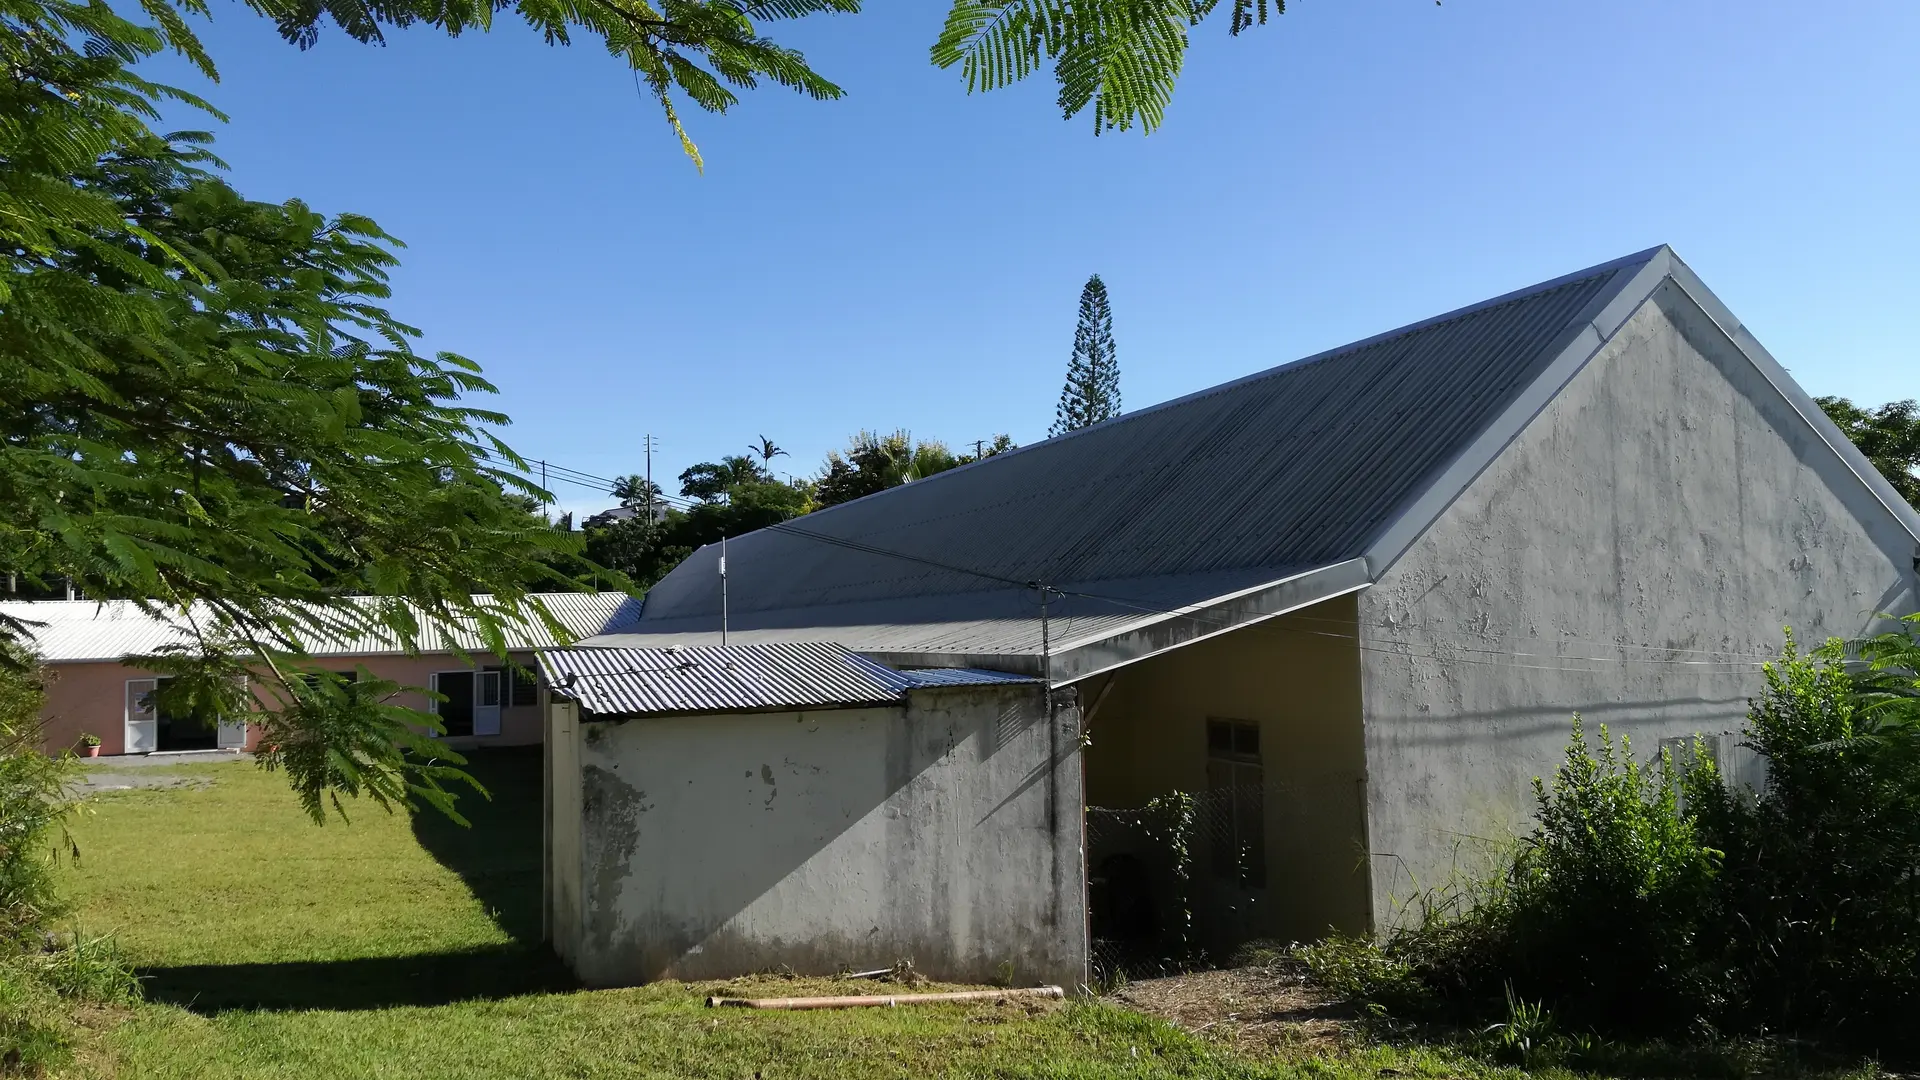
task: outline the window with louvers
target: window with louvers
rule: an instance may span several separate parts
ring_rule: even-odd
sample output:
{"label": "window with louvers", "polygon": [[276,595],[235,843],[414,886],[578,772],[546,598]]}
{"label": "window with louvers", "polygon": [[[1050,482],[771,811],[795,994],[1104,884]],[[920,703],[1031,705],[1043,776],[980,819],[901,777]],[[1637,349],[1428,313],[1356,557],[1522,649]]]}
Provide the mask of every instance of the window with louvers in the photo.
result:
{"label": "window with louvers", "polygon": [[1260,754],[1260,733],[1258,724],[1212,719],[1207,724],[1207,776],[1209,792],[1201,823],[1209,838],[1211,870],[1217,878],[1235,881],[1246,888],[1263,888],[1266,883],[1264,824],[1264,777]]}
{"label": "window with louvers", "polygon": [[538,705],[538,690],[537,679],[530,669],[518,667],[489,669],[502,672],[507,685],[506,704],[511,707],[522,707]]}

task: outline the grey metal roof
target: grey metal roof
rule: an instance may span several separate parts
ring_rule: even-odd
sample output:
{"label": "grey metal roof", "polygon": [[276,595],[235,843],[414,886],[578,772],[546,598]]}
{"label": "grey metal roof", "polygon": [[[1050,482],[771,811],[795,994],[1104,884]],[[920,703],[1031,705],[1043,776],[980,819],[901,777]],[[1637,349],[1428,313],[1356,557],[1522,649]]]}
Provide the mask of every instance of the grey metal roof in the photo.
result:
{"label": "grey metal roof", "polygon": [[990,671],[901,672],[877,663],[836,644],[815,641],[683,648],[613,649],[559,649],[539,653],[539,665],[549,685],[594,716],[609,717],[744,712],[886,705],[901,702],[911,689],[1036,681],[1019,675]]}
{"label": "grey metal roof", "polygon": [[[1042,652],[1043,624],[1031,581],[1056,589],[1046,622],[1048,663],[1023,666],[1063,682],[1360,588],[1391,564],[1665,282],[1675,282],[1718,322],[1883,502],[1889,488],[1670,250],[1662,246],[729,541],[727,598],[734,641],[833,640],[895,664],[1014,667]],[[718,549],[696,551],[648,593],[639,622],[590,643],[634,646],[713,641],[719,626]],[[1894,506],[1910,530],[1920,530],[1912,510]]]}
{"label": "grey metal roof", "polygon": [[[1054,612],[1079,623],[1066,634],[1097,633],[1149,615],[1354,559],[1659,250],[1617,261],[1229,383],[729,541],[729,615],[734,634],[824,637],[882,653],[996,654],[1040,651],[1037,595],[1019,585],[1037,579],[1070,593],[1148,600],[1144,604],[1061,598]],[[604,644],[703,639],[719,626],[718,548],[696,551],[648,593],[640,622]]]}
{"label": "grey metal roof", "polygon": [[[190,641],[181,619],[147,613],[132,601],[0,601],[0,612],[28,624],[28,634],[41,659],[50,663],[115,661],[130,655],[151,654],[166,646]],[[533,594],[565,629],[576,637],[595,635],[633,623],[639,617],[640,601],[621,593],[545,593]],[[485,646],[469,624],[434,621],[416,607],[413,615],[419,626],[416,652],[427,653],[482,650]],[[389,634],[322,635],[306,642],[308,652],[315,657],[393,654],[403,651]],[[537,621],[525,625],[503,627],[509,649],[528,649],[562,644]],[[216,619],[203,605],[192,613],[200,626],[211,625]],[[491,604],[491,597],[483,594],[474,598],[482,604]]]}

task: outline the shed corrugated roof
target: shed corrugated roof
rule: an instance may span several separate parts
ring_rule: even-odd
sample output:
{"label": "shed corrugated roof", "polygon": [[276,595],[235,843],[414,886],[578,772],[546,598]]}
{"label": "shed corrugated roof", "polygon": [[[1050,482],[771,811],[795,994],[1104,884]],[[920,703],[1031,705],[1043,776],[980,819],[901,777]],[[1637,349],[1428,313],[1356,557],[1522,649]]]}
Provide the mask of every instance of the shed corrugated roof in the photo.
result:
{"label": "shed corrugated roof", "polygon": [[899,671],[899,675],[914,687],[999,685],[1013,683],[1034,683],[1040,680],[1032,676],[974,668],[941,668],[937,669],[908,669]]}
{"label": "shed corrugated roof", "polygon": [[[1041,580],[1066,593],[1055,600],[1055,641],[1121,629],[1148,613],[1179,608],[1356,559],[1575,341],[1594,334],[1591,321],[1645,268],[1668,253],[1655,249],[1245,378],[729,541],[728,599],[733,636],[743,640],[829,639],[879,654],[1037,654],[1041,648],[1036,594],[1019,586]],[[639,623],[597,645],[711,641],[719,616],[718,550],[710,546],[693,554],[649,592]]]}
{"label": "shed corrugated roof", "polygon": [[[152,654],[161,648],[190,640],[177,619],[149,614],[130,601],[0,601],[0,612],[25,622],[36,651],[47,662],[117,661],[128,655]],[[640,604],[634,598],[618,593],[534,593],[563,627],[578,637],[597,635],[629,624],[638,619]],[[432,620],[416,607],[414,616],[421,626],[417,651],[424,653],[483,650],[479,635],[467,624],[450,624]],[[316,656],[376,655],[402,651],[390,636],[378,634],[322,635],[307,643],[309,654]],[[561,644],[538,623],[506,630],[509,648],[524,650]],[[202,626],[212,623],[212,614],[204,608],[193,613]],[[479,603],[491,603],[491,596],[477,596]]]}
{"label": "shed corrugated roof", "polygon": [[619,717],[765,711],[888,705],[901,701],[909,690],[919,687],[981,685],[1036,681],[1030,678],[993,671],[956,670],[933,673],[895,671],[836,644],[815,641],[771,644],[645,649],[559,649],[540,652],[539,665],[548,683],[595,717]]}

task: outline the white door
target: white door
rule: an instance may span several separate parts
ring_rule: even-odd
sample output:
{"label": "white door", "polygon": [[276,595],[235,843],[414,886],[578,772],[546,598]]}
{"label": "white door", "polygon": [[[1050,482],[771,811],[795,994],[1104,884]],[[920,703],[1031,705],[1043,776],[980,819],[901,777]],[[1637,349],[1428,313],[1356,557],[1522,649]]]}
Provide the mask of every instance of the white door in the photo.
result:
{"label": "white door", "polygon": [[158,717],[154,696],[158,689],[159,679],[127,679],[125,711],[123,753],[148,753],[157,749]]}
{"label": "white door", "polygon": [[473,734],[477,736],[499,736],[501,728],[502,679],[500,671],[482,671],[474,673]]}
{"label": "white door", "polygon": [[[242,712],[234,719],[223,718],[217,726],[216,737],[216,746],[221,749],[244,749],[247,737],[246,713]],[[242,703],[247,701],[248,682],[246,676],[239,676],[237,680],[240,688]]]}
{"label": "white door", "polygon": [[[441,673],[435,672],[429,675],[429,690],[433,696],[430,697],[428,711],[437,716],[441,714],[443,704],[438,697],[443,693],[441,686]],[[429,738],[440,738],[442,734],[441,730],[434,729],[427,732]]]}

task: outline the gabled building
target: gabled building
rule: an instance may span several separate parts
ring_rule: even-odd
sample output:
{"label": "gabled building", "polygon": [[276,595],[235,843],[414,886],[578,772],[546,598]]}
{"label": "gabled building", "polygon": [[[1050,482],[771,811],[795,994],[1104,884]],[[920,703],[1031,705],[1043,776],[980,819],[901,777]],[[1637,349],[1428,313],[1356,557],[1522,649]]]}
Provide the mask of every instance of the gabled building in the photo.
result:
{"label": "gabled building", "polygon": [[[1736,729],[1788,625],[1804,640],[1860,633],[1916,605],[1920,520],[1690,269],[1663,246],[729,541],[724,596],[717,548],[699,550],[651,591],[636,625],[586,644],[655,649],[732,643],[830,642],[895,668],[983,668],[1040,677],[1052,690],[1055,758],[1032,773],[1043,788],[1077,772],[1087,806],[1128,809],[1175,790],[1197,794],[1213,811],[1195,854],[1199,896],[1158,903],[1191,902],[1211,940],[1379,928],[1527,823],[1531,782],[1560,759],[1575,712],[1652,752],[1660,739]],[[911,843],[913,829],[995,829],[993,814],[964,822],[900,819],[888,842]],[[1090,836],[1091,877],[1156,853],[1105,850]],[[624,866],[638,849],[589,839],[587,858]],[[955,911],[968,901],[958,892],[929,901]],[[723,919],[704,925],[723,938],[743,929]],[[592,806],[577,827],[596,836]]]}

